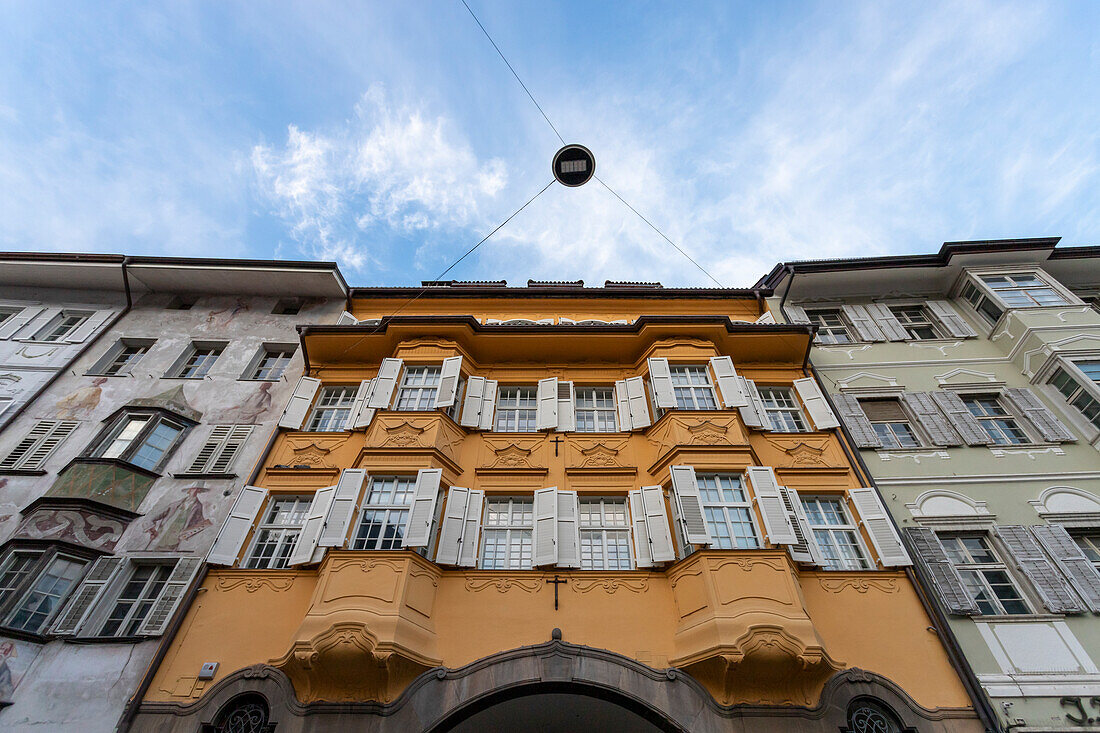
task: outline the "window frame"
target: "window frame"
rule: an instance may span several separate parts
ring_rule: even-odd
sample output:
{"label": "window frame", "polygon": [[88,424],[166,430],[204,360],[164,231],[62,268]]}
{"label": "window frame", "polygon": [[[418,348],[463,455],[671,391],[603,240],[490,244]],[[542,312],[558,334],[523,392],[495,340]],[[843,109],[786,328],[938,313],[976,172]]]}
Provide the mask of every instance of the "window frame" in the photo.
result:
{"label": "window frame", "polygon": [[[670,379],[674,397],[677,403],[675,407],[665,409],[712,412],[722,409],[717,394],[708,364],[669,364]],[[681,403],[679,390],[688,390],[691,397],[691,406],[682,406]],[[686,370],[688,380],[687,384],[676,384],[678,370],[681,371]],[[705,384],[697,384],[691,381],[692,369],[697,374],[701,373],[706,382]],[[709,395],[711,406],[700,406],[698,396],[704,393]],[[649,380],[651,389],[653,380]]]}
{"label": "window frame", "polygon": [[[857,397],[867,419],[882,445],[875,450],[887,450],[891,451],[904,450],[914,450],[929,447],[932,443],[922,431],[919,420],[912,415],[899,394],[892,393],[888,395],[861,395]],[[897,404],[906,419],[904,421],[890,420],[885,421],[873,419],[866,411],[866,403],[873,402],[884,402],[891,401]],[[877,427],[879,425],[893,426],[900,422],[904,423],[916,442],[916,446],[907,446],[901,445],[901,441],[896,439],[897,435],[892,426],[889,429],[889,435],[894,438],[897,445],[887,445]]]}
{"label": "window frame", "polygon": [[[616,400],[613,386],[604,386],[594,385],[578,386],[574,385],[574,432],[583,433],[613,433],[619,431]],[[598,430],[599,420],[599,413],[611,413],[611,430]],[[581,428],[581,412],[592,413],[592,423],[598,429],[589,430]],[[580,407],[581,393],[586,391],[593,391],[593,407]],[[606,408],[597,406],[596,391],[606,391],[611,406]]]}
{"label": "window frame", "polygon": [[[838,345],[843,346],[858,345],[861,341],[853,326],[845,316],[842,308],[838,307],[812,307],[804,309],[811,325],[817,326],[817,333],[815,337],[815,345],[824,345],[829,346]],[[839,321],[839,325],[829,325],[814,318],[820,318],[826,313],[835,315]],[[837,329],[843,331],[846,341],[830,340],[835,338],[834,333]],[[823,334],[828,334],[829,340],[823,338]]]}
{"label": "window frame", "polygon": [[[632,546],[632,524],[627,496],[592,496],[586,495],[578,498],[578,510],[577,523],[579,540],[578,553],[581,570],[615,572],[637,569]],[[602,567],[587,567],[585,563],[585,532],[591,535],[599,533],[598,545],[602,561]],[[615,524],[608,520],[605,503],[615,503],[621,506],[622,524]],[[599,522],[594,524],[585,524],[586,513],[583,507],[598,504],[599,510]],[[626,557],[626,567],[611,567],[609,561],[612,547],[621,561],[621,550],[625,547]],[[626,541],[611,543],[608,539],[620,534]]]}
{"label": "window frame", "polygon": [[[65,308],[32,334],[24,339],[19,340],[32,341],[42,343],[66,343],[66,338],[94,316],[96,311]],[[73,318],[78,319],[64,331],[59,334],[58,331],[68,320]]]}
{"label": "window frame", "polygon": [[[1007,555],[995,540],[991,533],[983,531],[959,531],[937,530],[936,534],[948,558],[963,581],[963,586],[969,593],[973,587],[967,583],[968,574],[973,573],[980,577],[980,584],[991,600],[994,607],[999,608],[1001,612],[991,614],[983,612],[979,606],[979,616],[992,618],[997,617],[1035,615],[1037,606],[1025,590],[1026,586],[1013,572],[1005,559]],[[949,540],[966,538],[976,538],[982,541],[986,550],[995,558],[996,562],[978,562],[960,563],[956,562],[953,548],[949,546]],[[1022,613],[1010,613],[1004,610],[1003,600],[993,590],[992,585],[984,572],[1003,572],[1016,594],[1016,597],[1026,610]],[[966,553],[973,561],[973,556],[968,548]],[[978,598],[973,598],[974,604],[980,604]]]}
{"label": "window frame", "polygon": [[[401,377],[396,387],[392,410],[403,412],[423,412],[435,410],[442,378],[442,364],[413,364],[403,363]],[[434,376],[434,382],[409,384],[410,377],[421,376],[428,377]],[[403,398],[406,393],[415,394],[416,398],[412,406],[402,407]],[[426,406],[421,406],[426,400],[430,404]],[[459,402],[456,395],[455,404]]]}
{"label": "window frame", "polygon": [[[0,567],[5,566],[10,557],[18,553],[34,553],[38,555],[30,568],[8,592],[7,596],[0,596],[0,628],[10,635],[42,639],[47,635],[48,630],[83,579],[94,558],[92,553],[85,552],[69,546],[56,543],[11,543],[5,549],[4,555],[0,559]],[[79,563],[82,567],[81,571],[62,595],[58,597],[56,604],[34,631],[16,627],[11,622],[37,585],[38,581],[58,558]]]}
{"label": "window frame", "polygon": [[[303,432],[319,432],[328,433],[348,431],[347,423],[350,418],[358,386],[354,385],[327,384],[321,386],[318,390],[303,428]],[[319,429],[314,423],[321,410],[333,412],[347,410],[339,428],[325,429]],[[327,394],[341,389],[343,397],[337,405],[322,405],[321,402]]]}
{"label": "window frame", "polygon": [[[1027,421],[1008,405],[1006,405],[1003,393],[999,388],[992,390],[969,390],[957,393],[970,413],[981,425],[986,434],[991,439],[990,448],[1010,448],[1022,446],[1035,445],[1036,441],[1026,426]],[[1004,418],[1010,418],[1024,438],[1023,442],[999,442],[986,426],[985,423]],[[993,398],[999,407],[1006,414],[1002,415],[991,414],[987,415],[976,415],[967,400],[979,400]],[[998,426],[998,432],[1004,435],[1004,430]]]}
{"label": "window frame", "polygon": [[[538,433],[537,424],[537,387],[524,385],[498,385],[495,408],[493,419],[493,432],[510,433]],[[517,391],[516,405],[512,407],[501,407],[505,392],[513,390]],[[515,429],[506,429],[502,425],[505,412],[515,412]],[[529,417],[524,417],[524,424],[530,426],[529,430],[520,430],[520,413],[529,413]],[[529,391],[529,397],[522,397],[517,393],[521,390]],[[529,400],[530,406],[526,406],[521,400]]]}
{"label": "window frame", "polygon": [[[240,567],[247,569],[285,569],[308,518],[313,498],[312,494],[281,493],[268,495],[258,515],[259,519],[252,529],[248,549],[244,554]],[[273,521],[279,515],[271,516],[279,502],[294,502],[293,507],[288,513],[291,518],[300,517],[300,523],[281,523]],[[265,532],[279,533],[271,554],[265,557],[257,557],[256,552],[263,542]],[[261,560],[267,564],[259,564]]]}
{"label": "window frame", "polygon": [[[400,550],[403,546],[408,519],[415,494],[417,478],[415,474],[380,474],[368,476],[362,502],[349,545],[350,550],[373,551]],[[362,535],[364,527],[364,522],[368,512],[383,512],[383,520],[378,524],[377,547],[369,547],[369,538]],[[388,493],[390,497],[388,501],[371,503],[371,497],[376,482],[387,481],[394,480],[394,486]],[[392,528],[398,529],[388,538],[384,532]],[[394,500],[399,494],[407,500],[403,503]],[[395,515],[400,515],[400,521],[394,521]],[[382,546],[388,543],[393,547]],[[403,487],[401,491],[397,491],[398,487]]]}
{"label": "window frame", "polygon": [[[951,339],[945,332],[944,325],[924,303],[909,301],[891,301],[883,304],[894,318],[908,334],[906,341],[922,341],[945,340]],[[908,320],[903,320],[894,309],[915,309],[919,309],[934,336],[927,338],[914,335],[913,326]]]}
{"label": "window frame", "polygon": [[[164,588],[176,567],[176,563],[170,559],[148,558],[126,558],[126,572],[125,577],[112,582],[105,597],[98,599],[92,611],[93,617],[81,624],[82,628],[90,627],[97,631],[93,634],[80,634],[97,638],[131,638],[137,636],[137,632],[164,592]],[[103,633],[115,611],[122,602],[122,593],[126,591],[133,579],[142,568],[156,568],[155,572],[161,575],[160,583],[152,597],[145,596],[149,583],[148,579],[144,582],[141,595],[134,599],[119,625],[117,632],[129,626],[135,626],[131,633]],[[144,603],[144,614],[135,618],[135,609]]]}
{"label": "window frame", "polygon": [[[477,568],[484,570],[534,570],[533,560],[534,556],[534,494],[520,494],[518,495],[500,495],[486,496],[482,513],[480,538],[477,559]],[[486,566],[486,549],[490,534],[504,532],[505,559],[509,564],[513,556],[513,543],[519,541],[519,565],[514,567],[507,563],[504,567]],[[527,505],[527,510],[520,513],[520,517],[529,516],[529,523],[510,521],[503,524],[492,524],[488,522],[491,507],[504,501],[508,501],[508,519],[512,520],[515,514],[514,507],[518,502]],[[525,549],[522,533],[527,532]],[[527,564],[522,564],[526,558]],[[518,532],[518,537],[513,535]]]}
{"label": "window frame", "polygon": [[[156,344],[156,339],[123,337],[117,340],[92,366],[85,374],[92,376],[116,377],[130,376],[134,367],[147,356],[151,348]],[[136,357],[132,357],[123,362],[116,371],[109,371],[110,367],[116,363],[125,351],[130,348],[144,348]]]}
{"label": "window frame", "polygon": [[[799,496],[806,519],[807,526],[821,551],[823,561],[822,568],[829,571],[856,572],[875,570],[875,565],[862,536],[858,522],[849,507],[845,496],[838,494],[807,493]],[[845,524],[834,524],[826,522],[822,524],[814,524],[813,513],[808,504],[815,502],[819,504],[826,502],[835,502],[845,520]],[[853,559],[844,557],[839,551],[840,545],[831,540],[833,534],[842,532],[850,532],[854,541],[854,546],[859,551],[861,567],[852,567],[848,564]],[[842,567],[831,567],[827,549],[835,549],[838,560],[842,563]],[[830,542],[823,542],[820,533],[824,533],[830,538]],[[820,516],[827,517],[827,512],[817,511]]]}
{"label": "window frame", "polygon": [[[1093,441],[1100,433],[1100,413],[1095,420],[1088,417],[1084,410],[1073,402],[1083,397],[1100,407],[1100,384],[1092,379],[1081,369],[1079,362],[1095,362],[1100,364],[1100,352],[1099,353],[1077,354],[1071,357],[1058,356],[1039,371],[1039,384],[1051,394],[1064,413],[1087,434],[1091,434]],[[1063,372],[1076,386],[1073,396],[1069,396],[1053,383],[1059,371]]]}
{"label": "window frame", "polygon": [[[735,550],[747,549],[749,550],[762,549],[764,545],[763,535],[753,507],[753,497],[749,490],[749,483],[744,474],[730,471],[705,471],[696,473],[696,480],[699,491],[704,518],[711,536],[710,549]],[[753,534],[754,547],[740,547],[738,541],[742,536],[735,531],[744,522],[734,522],[731,518],[731,510],[744,510]],[[722,479],[735,479],[745,501],[729,500],[712,501],[707,495],[712,490],[718,491],[720,496],[723,492]],[[721,547],[719,537],[714,530],[719,521],[713,520],[709,510],[721,510],[721,522],[729,533],[730,547]],[[713,479],[717,485],[712,489],[706,482]]]}
{"label": "window frame", "polygon": [[[262,343],[246,368],[238,379],[240,381],[275,382],[281,380],[291,362],[297,354],[297,344],[285,343]],[[274,376],[259,376],[264,360],[274,354],[283,354],[287,356]]]}
{"label": "window frame", "polygon": [[[139,409],[123,408],[108,420],[107,424],[85,450],[81,457],[86,458],[120,462],[149,473],[159,474],[173,456],[195,423],[169,412],[155,409]],[[156,429],[163,424],[173,425],[179,428],[172,440],[162,452],[157,462],[150,468],[134,462],[135,454],[139,452]],[[104,455],[134,419],[146,416],[144,423],[115,456]]]}
{"label": "window frame", "polygon": [[[175,361],[163,378],[174,379],[201,380],[209,376],[215,364],[221,357],[228,346],[228,342],[216,341],[192,341]],[[201,351],[217,351],[208,362],[204,361],[205,369],[201,374],[193,375],[184,375],[189,368],[188,362],[196,356]]]}
{"label": "window frame", "polygon": [[[958,299],[963,301],[991,327],[995,326],[1009,310],[1043,307],[1068,307],[1085,304],[1082,300],[1041,268],[1032,266],[1023,267],[988,267],[967,269],[955,289]],[[985,276],[1014,276],[1016,275],[1032,275],[1061,296],[1066,302],[1062,304],[1046,306],[1013,306],[1004,301],[998,293],[981,278]],[[996,318],[981,308],[983,298],[990,302],[1000,312]],[[973,298],[966,295],[968,285],[978,294]]]}
{"label": "window frame", "polygon": [[[783,385],[764,385],[758,384],[757,388],[761,398],[761,403],[764,407],[765,416],[768,420],[771,432],[786,433],[795,433],[814,432],[807,417],[803,406],[793,386]],[[801,427],[798,431],[785,429],[786,425],[778,428],[772,418],[772,412],[792,413],[797,416],[797,421]],[[785,390],[790,399],[792,407],[771,407],[764,394],[775,390]]]}

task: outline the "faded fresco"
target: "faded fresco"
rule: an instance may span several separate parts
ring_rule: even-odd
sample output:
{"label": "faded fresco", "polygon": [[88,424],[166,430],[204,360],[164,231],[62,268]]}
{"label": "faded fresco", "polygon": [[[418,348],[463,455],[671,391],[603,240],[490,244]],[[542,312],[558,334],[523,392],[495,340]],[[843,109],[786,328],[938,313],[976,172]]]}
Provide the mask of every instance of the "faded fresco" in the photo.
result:
{"label": "faded fresco", "polygon": [[203,495],[211,492],[210,488],[200,485],[195,485],[182,490],[181,496],[162,507],[156,507],[140,523],[139,530],[146,540],[145,550],[177,551],[190,549],[188,541],[213,526]]}
{"label": "faded fresco", "polygon": [[112,552],[126,525],[118,519],[103,517],[91,511],[80,509],[60,509],[40,508],[25,518],[15,533],[15,538],[62,541]]}
{"label": "faded fresco", "polygon": [[66,469],[46,494],[46,496],[57,497],[87,498],[130,511],[137,512],[140,505],[148,493],[155,479],[151,477],[118,465],[76,463]]}
{"label": "faded fresco", "polygon": [[0,637],[0,702],[12,702],[13,694],[31,664],[41,649],[42,645]]}

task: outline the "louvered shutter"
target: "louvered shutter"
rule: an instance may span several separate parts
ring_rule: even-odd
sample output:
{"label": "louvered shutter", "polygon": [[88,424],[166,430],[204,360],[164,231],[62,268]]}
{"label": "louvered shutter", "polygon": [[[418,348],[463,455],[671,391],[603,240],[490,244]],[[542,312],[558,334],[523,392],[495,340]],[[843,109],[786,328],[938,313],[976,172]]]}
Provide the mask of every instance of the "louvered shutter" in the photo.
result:
{"label": "louvered shutter", "polygon": [[670,466],[670,472],[673,491],[680,517],[684,524],[685,534],[687,542],[694,544],[710,545],[712,539],[706,521],[695,471],[692,466]]}
{"label": "louvered shutter", "polygon": [[267,495],[266,489],[254,486],[245,486],[237,497],[207,556],[207,563],[233,566],[245,540]]}
{"label": "louvered shutter", "polygon": [[925,303],[934,316],[938,319],[950,336],[958,338],[972,338],[978,336],[974,330],[958,313],[950,302],[945,300],[930,300]]}
{"label": "louvered shutter", "polygon": [[466,511],[470,490],[462,487],[451,487],[448,491],[441,524],[440,538],[436,556],[436,562],[445,565],[458,565],[459,557],[463,536]]}
{"label": "louvered shutter", "polygon": [[210,465],[210,473],[228,473],[242,450],[244,445],[254,428],[252,425],[232,425],[220,449]]}
{"label": "louvered shutter", "polygon": [[386,358],[382,360],[378,374],[375,379],[367,404],[370,407],[378,409],[388,409],[392,400],[393,394],[400,376],[403,362],[397,358]]}
{"label": "louvered shutter", "polygon": [[641,489],[628,491],[632,528],[632,538],[634,547],[635,561],[637,567],[652,567],[653,563],[646,523],[644,504]]}
{"label": "louvered shutter", "polygon": [[160,594],[144,620],[137,630],[137,634],[143,636],[157,636],[164,633],[188,589],[197,575],[202,565],[202,558],[185,557],[178,560],[163,587]]}
{"label": "louvered shutter", "polygon": [[1093,613],[1100,612],[1100,574],[1066,530],[1059,524],[1032,526],[1031,531]]}
{"label": "louvered shutter", "polygon": [[646,525],[649,541],[651,558],[654,563],[670,562],[676,560],[674,547],[664,499],[663,487],[659,486],[644,486],[641,490],[646,520]]}
{"label": "louvered shutter", "polygon": [[878,303],[874,303],[864,306],[885,338],[890,341],[907,341],[910,337],[909,333],[897,318],[888,306]]}
{"label": "louvered shutter", "polygon": [[316,491],[294,547],[288,559],[288,567],[313,562],[314,557],[324,525],[335,496],[336,486],[329,486]]}
{"label": "louvered shutter", "polygon": [[892,522],[876,491],[872,488],[858,488],[849,490],[849,495],[859,514],[862,522],[878,554],[881,564],[886,567],[908,566],[912,563]]}
{"label": "louvered shutter", "polygon": [[321,380],[308,377],[301,377],[295,387],[290,397],[278,424],[280,427],[295,430],[301,429],[314,398],[321,384]]}
{"label": "louvered shutter", "polygon": [[78,326],[69,333],[64,340],[68,343],[82,343],[95,333],[108,319],[114,315],[114,311],[108,310],[97,311],[89,316]]}
{"label": "louvered shutter", "polygon": [[51,321],[62,313],[62,308],[42,308],[35,315],[24,322],[23,327],[12,333],[12,338],[19,339],[30,339],[51,322]]}
{"label": "louvered shutter", "polygon": [[346,311],[343,311],[338,318],[337,325],[358,325],[359,321],[354,315]]}
{"label": "louvered shutter", "polygon": [[925,392],[906,392],[901,395],[901,399],[934,445],[939,446],[949,447],[962,445],[962,440],[943,411],[939,408],[931,393]]}
{"label": "louvered shutter", "polygon": [[536,430],[552,430],[557,427],[558,417],[558,407],[557,390],[558,382],[556,378],[553,377],[539,380],[537,384],[536,397]]}
{"label": "louvered shutter", "polygon": [[749,400],[739,376],[736,372],[732,359],[728,355],[710,358],[710,365],[715,377],[715,381],[719,389],[723,406],[730,408],[742,408],[748,404]]}
{"label": "louvered shutter", "polygon": [[994,531],[1004,544],[1019,569],[1028,577],[1046,609],[1054,613],[1079,613],[1087,610],[1059,569],[1055,566],[1042,550],[1038,542],[1027,527],[1019,525],[995,526]]}
{"label": "louvered shutter", "polygon": [[918,563],[926,570],[943,605],[950,613],[958,615],[979,615],[980,611],[975,601],[967,590],[957,569],[950,559],[935,533],[930,529],[922,527],[908,527],[905,531],[915,552]]}
{"label": "louvered shutter", "polygon": [[480,410],[486,381],[483,377],[469,376],[467,382],[462,411],[460,415],[459,424],[464,427],[477,428],[480,423]]}
{"label": "louvered shutter", "polygon": [[538,566],[555,565],[558,559],[557,544],[557,487],[550,487],[534,491],[533,565]]}
{"label": "louvered shutter", "polygon": [[580,568],[579,512],[579,499],[576,491],[563,491],[557,491],[557,566],[564,568]]}
{"label": "louvered shutter", "polygon": [[233,425],[216,425],[212,430],[206,441],[200,449],[186,472],[191,473],[205,473],[208,465],[221,448],[228,437]]}
{"label": "louvered shutter", "polygon": [[825,565],[824,558],[808,520],[800,496],[796,489],[780,486],[780,494],[789,515],[792,527],[796,540],[786,547],[790,555],[797,562],[818,566]]}
{"label": "louvered shutter", "polygon": [[668,360],[663,358],[651,358],[647,359],[650,382],[653,389],[655,406],[664,409],[673,409],[677,406],[670,368]]}
{"label": "louvered shutter", "polygon": [[559,381],[557,385],[557,407],[558,411],[557,432],[571,432],[576,430],[575,405],[576,398],[573,381]]}
{"label": "louvered shutter", "polygon": [[39,314],[43,312],[44,308],[37,306],[29,306],[8,318],[3,324],[0,324],[0,339],[7,339],[12,337],[31,321],[35,319]]}
{"label": "louvered shutter", "polygon": [[1051,442],[1073,442],[1077,439],[1067,426],[1058,419],[1052,411],[1045,406],[1032,390],[1025,388],[1010,388],[1005,390],[1005,396],[1008,400],[1024,418],[1034,426],[1044,440]]}
{"label": "louvered shutter", "polygon": [[492,431],[494,427],[495,406],[497,397],[498,387],[498,380],[487,379],[484,384],[479,413],[479,428],[484,431]]}
{"label": "louvered shutter", "polygon": [[947,390],[941,390],[929,393],[937,406],[946,414],[954,429],[968,445],[986,445],[992,442],[990,437],[981,424],[972,414],[958,394]]}
{"label": "louvered shutter", "polygon": [[753,322],[760,324],[772,324],[776,323],[773,313],[770,311],[764,313]]}
{"label": "louvered shutter", "polygon": [[783,309],[787,316],[789,324],[810,324],[811,322],[806,312],[802,307],[793,305],[784,305]]}
{"label": "louvered shutter", "polygon": [[435,404],[436,408],[451,407],[455,404],[461,375],[462,359],[461,355],[444,359],[442,364],[440,381]]}
{"label": "louvered shutter", "polygon": [[789,545],[797,541],[795,534],[782,492],[772,468],[764,466],[752,466],[746,470],[763,522],[768,541],[774,545]]}
{"label": "louvered shutter", "polygon": [[793,380],[793,384],[813,422],[817,431],[839,427],[839,423],[815,379],[810,377],[801,379]]}
{"label": "louvered shutter", "polygon": [[651,425],[651,419],[646,394],[644,379],[640,377],[635,377],[625,380],[630,413],[630,423],[633,429],[639,429]]}
{"label": "louvered shutter", "polygon": [[631,420],[629,398],[627,392],[626,380],[619,380],[615,382],[614,388],[617,410],[619,429],[623,431],[631,431],[633,428]]}
{"label": "louvered shutter", "polygon": [[857,334],[862,341],[873,342],[879,342],[887,340],[866,308],[862,305],[842,305],[841,309],[853,326]]}
{"label": "louvered shutter", "polygon": [[742,421],[746,426],[765,430],[771,428],[766,415],[762,408],[762,402],[753,382],[743,377],[739,378],[743,391],[747,398],[746,404],[740,407],[739,411]]}
{"label": "louvered shutter", "polygon": [[80,424],[76,421],[38,421],[0,463],[0,469],[40,470],[53,452]]}
{"label": "louvered shutter", "polygon": [[462,528],[462,535],[457,566],[464,567],[476,567],[478,553],[480,524],[485,495],[484,490],[470,490],[465,509]]}
{"label": "louvered shutter", "polygon": [[839,393],[832,396],[833,401],[851,437],[859,448],[879,448],[882,444],[857,398],[849,394]]}
{"label": "louvered shutter", "polygon": [[318,542],[319,547],[344,547],[346,540],[347,532],[356,511],[363,483],[367,475],[366,469],[344,469],[339,477],[324,523]]}
{"label": "louvered shutter", "polygon": [[426,547],[430,544],[432,522],[435,514],[435,509],[439,493],[442,469],[423,469],[418,471],[410,509],[403,537],[403,547]]}
{"label": "louvered shutter", "polygon": [[373,378],[361,381],[352,405],[345,428],[349,430],[364,429],[368,427],[373,419],[376,410],[367,406],[374,382]]}
{"label": "louvered shutter", "polygon": [[79,632],[83,622],[103,594],[106,588],[127,563],[124,557],[105,556],[96,559],[85,577],[50,629],[50,633],[60,635],[73,635]]}

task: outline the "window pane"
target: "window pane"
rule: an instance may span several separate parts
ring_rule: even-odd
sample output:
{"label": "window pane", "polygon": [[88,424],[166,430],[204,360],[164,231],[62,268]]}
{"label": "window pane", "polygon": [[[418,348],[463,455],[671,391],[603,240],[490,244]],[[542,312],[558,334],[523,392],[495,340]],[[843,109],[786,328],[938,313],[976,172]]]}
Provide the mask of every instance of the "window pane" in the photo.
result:
{"label": "window pane", "polygon": [[40,632],[63,602],[72,588],[83,573],[84,562],[59,556],[53,559],[45,571],[41,574],[30,592],[15,610],[9,620],[9,625],[13,628],[34,633]]}
{"label": "window pane", "polygon": [[154,470],[165,454],[173,445],[177,437],[182,431],[182,427],[171,423],[160,421],[147,436],[131,458],[130,463],[149,470]]}

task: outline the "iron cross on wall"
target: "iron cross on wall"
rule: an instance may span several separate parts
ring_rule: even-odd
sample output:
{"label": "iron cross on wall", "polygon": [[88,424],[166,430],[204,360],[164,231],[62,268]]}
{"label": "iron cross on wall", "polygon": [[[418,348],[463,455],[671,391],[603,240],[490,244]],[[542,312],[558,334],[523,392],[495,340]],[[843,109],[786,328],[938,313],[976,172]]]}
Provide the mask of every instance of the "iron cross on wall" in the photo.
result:
{"label": "iron cross on wall", "polygon": [[559,454],[558,452],[559,450],[559,445],[564,442],[560,436],[555,436],[551,442],[553,442],[555,446],[555,454],[556,458]]}
{"label": "iron cross on wall", "polygon": [[558,610],[559,606],[559,600],[558,593],[560,584],[568,583],[568,579],[561,579],[556,573],[553,580],[546,580],[546,584],[553,584],[555,597],[554,600],[555,606],[555,610]]}

